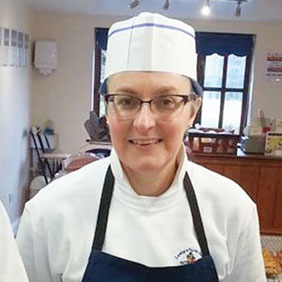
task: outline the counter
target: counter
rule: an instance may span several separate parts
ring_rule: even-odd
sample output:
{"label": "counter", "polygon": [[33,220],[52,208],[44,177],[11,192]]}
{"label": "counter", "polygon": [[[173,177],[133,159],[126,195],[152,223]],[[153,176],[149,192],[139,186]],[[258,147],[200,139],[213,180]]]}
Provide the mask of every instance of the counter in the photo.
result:
{"label": "counter", "polygon": [[269,234],[282,235],[282,158],[280,158],[269,156],[265,156],[262,154],[246,154],[239,149],[238,148],[237,155],[202,154],[204,153],[193,154],[192,159],[195,162],[232,179],[243,187],[243,188],[256,203],[257,204],[260,221],[261,234]]}

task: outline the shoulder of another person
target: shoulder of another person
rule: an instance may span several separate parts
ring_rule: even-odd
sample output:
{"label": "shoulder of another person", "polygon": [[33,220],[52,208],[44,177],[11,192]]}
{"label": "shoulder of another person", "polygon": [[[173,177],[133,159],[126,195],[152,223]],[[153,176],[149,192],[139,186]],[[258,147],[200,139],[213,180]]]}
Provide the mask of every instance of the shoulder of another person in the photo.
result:
{"label": "shoulder of another person", "polygon": [[[0,233],[1,235],[4,234],[6,235],[8,230],[9,232],[11,229],[10,221],[9,220],[8,215],[1,201],[0,202]],[[0,242],[1,244],[1,239]],[[11,233],[12,235],[12,232]]]}

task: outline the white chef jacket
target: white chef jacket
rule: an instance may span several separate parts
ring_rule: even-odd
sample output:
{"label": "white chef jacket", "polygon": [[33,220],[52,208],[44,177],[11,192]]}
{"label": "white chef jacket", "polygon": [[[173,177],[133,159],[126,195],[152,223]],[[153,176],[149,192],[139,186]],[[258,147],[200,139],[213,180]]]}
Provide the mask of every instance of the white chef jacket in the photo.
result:
{"label": "white chef jacket", "polygon": [[0,282],[26,282],[28,281],[24,267],[17,248],[11,227],[9,219],[3,206],[0,201]]}
{"label": "white chef jacket", "polygon": [[187,263],[188,257],[198,259],[202,256],[194,230],[191,213],[183,185],[183,177],[187,170],[195,190],[211,255],[214,259],[220,282],[266,282],[261,250],[256,205],[238,185],[229,179],[187,160],[185,153],[183,148],[177,172],[174,181],[166,192],[159,196],[142,196],[137,194],[130,185],[123,171],[117,155],[113,148],[110,157],[92,163],[79,170],[54,181],[27,203],[21,220],[17,239],[20,251],[31,282],[79,282],[83,277],[91,250],[96,224],[98,209],[106,171],[110,163],[115,177],[115,185],[112,199],[103,251],[119,257],[144,264],[151,267],[180,265]]}

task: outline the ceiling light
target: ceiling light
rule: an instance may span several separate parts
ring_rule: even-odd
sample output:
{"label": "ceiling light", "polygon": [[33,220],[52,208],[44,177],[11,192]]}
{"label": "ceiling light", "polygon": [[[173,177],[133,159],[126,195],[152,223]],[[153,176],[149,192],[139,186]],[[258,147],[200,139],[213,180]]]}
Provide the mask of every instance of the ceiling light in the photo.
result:
{"label": "ceiling light", "polygon": [[237,5],[235,12],[235,16],[238,17],[242,16],[241,15],[241,2],[243,1],[239,0],[238,0]]}
{"label": "ceiling light", "polygon": [[203,6],[202,10],[202,14],[206,16],[208,16],[210,13],[210,7],[209,7],[205,5],[206,6]]}
{"label": "ceiling light", "polygon": [[165,0],[165,2],[163,6],[164,11],[165,10],[168,10],[170,4],[169,0]]}
{"label": "ceiling light", "polygon": [[128,8],[132,9],[136,7],[140,4],[140,1],[138,0],[134,0],[134,1],[129,4],[128,3]]}
{"label": "ceiling light", "polygon": [[210,0],[207,0],[203,7],[201,11],[204,16],[208,16],[210,13]]}

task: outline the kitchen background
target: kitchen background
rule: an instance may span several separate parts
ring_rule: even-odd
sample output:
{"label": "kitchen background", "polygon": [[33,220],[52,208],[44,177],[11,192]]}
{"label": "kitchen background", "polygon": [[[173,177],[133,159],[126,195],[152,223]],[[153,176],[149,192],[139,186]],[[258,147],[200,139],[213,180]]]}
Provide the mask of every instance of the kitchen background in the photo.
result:
{"label": "kitchen background", "polygon": [[[21,213],[24,202],[27,196],[29,184],[29,130],[31,125],[43,126],[47,119],[51,119],[54,123],[54,129],[58,135],[57,152],[75,153],[84,145],[89,137],[83,125],[88,118],[92,103],[93,89],[93,53],[95,45],[94,34],[95,27],[108,27],[117,20],[138,13],[142,7],[134,11],[126,8],[129,1],[118,1],[121,6],[114,5],[110,8],[111,4],[106,1],[100,1],[101,12],[97,15],[77,12],[65,13],[61,11],[41,11],[28,4],[36,1],[20,0],[0,0],[0,26],[12,28],[30,35],[30,58],[32,58],[33,43],[37,40],[56,40],[58,44],[58,69],[49,76],[42,76],[31,64],[27,67],[0,67],[0,198],[8,212],[12,223],[16,225]],[[201,19],[196,10],[180,9],[182,14],[177,15],[195,27],[196,31],[226,32],[256,34],[256,40],[253,61],[253,70],[251,75],[250,100],[250,118],[257,116],[258,109],[262,109],[267,117],[276,118],[282,118],[282,82],[269,81],[264,77],[266,56],[268,52],[275,52],[282,53],[282,5],[275,1],[267,1],[267,6],[258,7],[260,2],[252,0],[254,6],[260,16],[256,19],[251,11],[250,19],[244,11],[244,2],[242,6],[242,18],[236,18],[233,12],[225,15],[215,16],[211,19]],[[173,7],[165,13],[162,9],[163,1],[159,1],[154,7],[154,11],[173,16]],[[268,10],[273,13],[271,18],[266,18]],[[88,8],[95,11],[95,3]],[[108,6],[109,13],[105,16]],[[180,1],[184,8],[185,3]]]}

